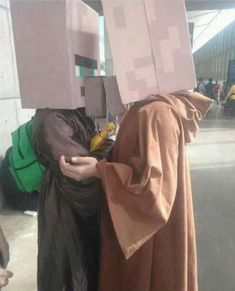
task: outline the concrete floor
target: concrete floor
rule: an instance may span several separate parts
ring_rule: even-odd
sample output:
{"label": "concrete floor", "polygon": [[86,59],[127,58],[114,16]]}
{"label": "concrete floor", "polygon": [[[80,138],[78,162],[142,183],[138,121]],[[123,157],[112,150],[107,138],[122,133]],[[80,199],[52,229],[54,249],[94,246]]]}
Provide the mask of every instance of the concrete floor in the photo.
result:
{"label": "concrete floor", "polygon": [[[235,119],[224,119],[219,107],[215,106],[206,119],[201,124],[201,130],[195,142],[189,146],[189,152],[194,200],[196,222],[197,230],[199,270],[199,291],[235,291]],[[36,255],[37,251],[36,242],[36,218],[27,217],[18,212],[11,212],[7,211],[0,214],[0,222],[5,232],[11,246],[11,260],[9,267],[15,274],[9,286],[3,290],[10,291],[36,291]]]}
{"label": "concrete floor", "polygon": [[215,106],[202,123],[199,135],[195,142],[189,146],[189,154],[190,160],[195,214],[197,230],[199,273],[199,291],[235,291],[235,118],[229,119],[225,119],[222,114],[220,107]]}
{"label": "concrete floor", "polygon": [[8,268],[10,270],[14,273],[14,275],[9,284],[3,291],[37,291],[36,285],[37,253],[37,218],[23,215],[21,212],[5,211],[0,213],[0,224],[8,240],[10,247],[11,259]]}

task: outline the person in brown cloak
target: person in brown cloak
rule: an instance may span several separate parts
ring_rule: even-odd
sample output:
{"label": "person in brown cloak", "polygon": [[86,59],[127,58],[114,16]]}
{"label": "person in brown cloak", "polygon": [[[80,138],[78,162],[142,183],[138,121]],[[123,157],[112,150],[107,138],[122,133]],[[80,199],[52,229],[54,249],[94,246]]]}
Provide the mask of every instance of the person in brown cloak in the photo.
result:
{"label": "person in brown cloak", "polygon": [[[97,282],[99,251],[99,215],[101,204],[101,185],[97,178],[92,178],[79,182],[70,179],[63,176],[60,170],[58,161],[61,154],[65,154],[68,161],[71,156],[88,156],[91,137],[95,134],[95,128],[93,120],[85,115],[85,109],[80,108],[73,110],[39,109],[33,119],[33,133],[36,152],[40,161],[46,168],[46,172],[40,193],[38,223],[38,291],[95,291]],[[100,151],[95,153],[96,158],[106,157],[105,153]]]}
{"label": "person in brown cloak", "polygon": [[198,123],[209,108],[212,101],[198,93],[181,92],[174,95],[164,94],[157,95],[136,103],[132,106],[121,125],[113,152],[112,162],[98,161],[90,157],[76,157],[72,159],[77,165],[68,164],[62,155],[60,162],[60,166],[64,175],[79,181],[90,176],[96,176],[101,180],[105,191],[106,207],[102,214],[102,237],[99,278],[99,291],[197,291],[197,267],[194,220],[189,168],[186,150],[186,144],[191,142],[198,130]]}

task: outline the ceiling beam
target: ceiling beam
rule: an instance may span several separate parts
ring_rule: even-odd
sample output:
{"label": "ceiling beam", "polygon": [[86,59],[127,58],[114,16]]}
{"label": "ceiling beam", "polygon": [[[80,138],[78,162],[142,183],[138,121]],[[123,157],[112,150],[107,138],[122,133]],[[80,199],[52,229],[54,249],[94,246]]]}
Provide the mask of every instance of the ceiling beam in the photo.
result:
{"label": "ceiling beam", "polygon": [[235,1],[226,1],[212,0],[208,1],[204,0],[205,1],[195,0],[186,0],[186,7],[187,11],[191,11],[208,10],[215,10],[228,9],[235,8]]}
{"label": "ceiling beam", "polygon": [[94,9],[95,10],[101,15],[103,15],[103,11],[101,1],[99,0],[81,0],[84,2]]}
{"label": "ceiling beam", "polygon": [[[213,0],[185,0],[186,4],[186,7],[187,11],[191,11],[208,10],[215,10],[226,9],[235,8],[235,1],[229,0],[231,1]],[[82,0],[94,9],[101,15],[103,15],[101,0]],[[131,0],[126,0],[126,1],[130,1]]]}

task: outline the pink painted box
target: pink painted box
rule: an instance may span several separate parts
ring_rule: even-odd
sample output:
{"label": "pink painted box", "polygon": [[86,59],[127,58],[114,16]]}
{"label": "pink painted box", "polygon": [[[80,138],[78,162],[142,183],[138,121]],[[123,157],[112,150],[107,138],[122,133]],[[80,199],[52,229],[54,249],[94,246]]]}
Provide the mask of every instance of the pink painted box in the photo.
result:
{"label": "pink painted box", "polygon": [[85,77],[84,83],[85,85],[85,105],[86,113],[88,116],[99,117],[99,118],[106,117],[106,98],[104,85],[102,76],[98,76],[100,77]]}
{"label": "pink painted box", "polygon": [[122,113],[126,110],[124,105],[122,103],[118,86],[117,82],[116,77],[112,76],[110,77],[106,77],[103,79],[106,97],[107,107],[109,112],[114,116],[116,116]]}
{"label": "pink painted box", "polygon": [[28,0],[10,0],[11,11],[18,72],[22,107],[27,108],[52,108],[73,109],[79,107],[84,107],[84,76],[95,76],[99,74],[99,16],[95,11],[81,1],[75,0],[52,0],[48,1]]}
{"label": "pink painted box", "polygon": [[172,93],[176,91],[195,88],[196,84],[195,72],[187,23],[184,0],[102,0],[105,19],[112,52],[116,77],[122,101],[125,104],[141,100],[152,94],[163,92]]}
{"label": "pink painted box", "polygon": [[86,77],[84,82],[85,86],[85,102],[86,114],[90,116],[97,117],[106,117],[107,111],[114,116],[118,115],[124,112],[125,108],[121,101],[121,99],[116,79],[114,76],[110,77],[104,77],[98,76],[100,77]]}

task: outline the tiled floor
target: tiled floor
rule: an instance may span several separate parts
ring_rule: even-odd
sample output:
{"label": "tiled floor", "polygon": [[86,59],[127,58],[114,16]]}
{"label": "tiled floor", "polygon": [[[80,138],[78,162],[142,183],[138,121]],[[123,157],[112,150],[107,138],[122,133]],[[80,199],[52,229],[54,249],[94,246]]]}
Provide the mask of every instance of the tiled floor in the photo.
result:
{"label": "tiled floor", "polygon": [[[196,221],[198,237],[199,281],[200,291],[235,291],[235,119],[224,119],[219,107],[215,106],[208,115],[207,119],[202,122],[200,132],[195,142],[189,146],[189,155],[190,159]],[[20,213],[4,212],[0,217],[0,222],[5,232],[11,246],[11,261],[9,267],[15,274],[9,286],[4,290],[9,291],[36,291],[36,218],[27,217]]]}

